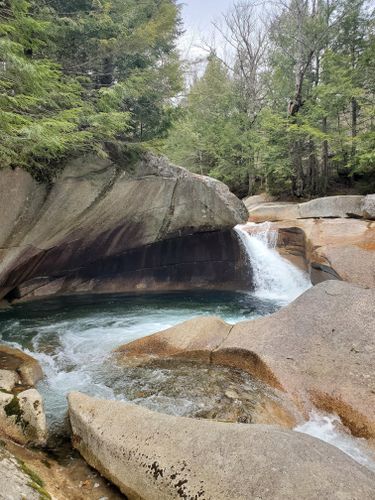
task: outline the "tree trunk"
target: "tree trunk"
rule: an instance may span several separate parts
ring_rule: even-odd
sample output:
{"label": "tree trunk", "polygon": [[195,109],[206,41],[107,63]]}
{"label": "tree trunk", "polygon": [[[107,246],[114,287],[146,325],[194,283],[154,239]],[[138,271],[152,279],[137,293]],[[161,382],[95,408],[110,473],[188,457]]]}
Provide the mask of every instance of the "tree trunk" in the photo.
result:
{"label": "tree trunk", "polygon": [[352,150],[351,152],[352,158],[353,160],[356,154],[356,148],[355,139],[357,136],[357,126],[358,108],[358,104],[355,98],[352,98],[351,105],[351,111],[352,119],[351,117],[352,125],[352,129],[351,133],[352,137]]}
{"label": "tree trunk", "polygon": [[114,63],[112,55],[108,55],[110,56],[105,57],[102,62],[102,73],[99,78],[99,87],[104,86],[110,86],[113,84],[114,78],[113,74],[114,72]]}
{"label": "tree trunk", "polygon": [[[325,195],[327,194],[328,182],[328,157],[329,151],[328,146],[328,142],[326,139],[323,141],[322,154],[322,194]],[[324,133],[326,134],[328,129],[327,124],[327,117],[323,118],[322,128]]]}

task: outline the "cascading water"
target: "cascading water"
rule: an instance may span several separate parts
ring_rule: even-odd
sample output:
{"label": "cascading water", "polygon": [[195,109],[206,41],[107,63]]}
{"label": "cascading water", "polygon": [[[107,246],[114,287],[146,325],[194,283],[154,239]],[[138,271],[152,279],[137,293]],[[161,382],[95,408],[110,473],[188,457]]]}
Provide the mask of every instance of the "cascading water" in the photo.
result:
{"label": "cascading water", "polygon": [[338,448],[359,463],[375,472],[375,453],[368,447],[365,439],[355,438],[346,430],[338,416],[334,415],[328,415],[322,414],[314,410],[310,415],[310,420],[296,427],[295,431],[310,435],[334,446]]}
{"label": "cascading water", "polygon": [[254,286],[254,293],[258,298],[275,301],[282,305],[288,304],[300,295],[310,287],[311,283],[306,273],[300,270],[285,259],[280,256],[276,249],[277,239],[278,235],[277,230],[272,229],[270,223],[258,224],[247,223],[249,224],[236,226],[235,230],[240,239],[248,260],[249,265],[252,270],[252,278]]}
{"label": "cascading water", "polygon": [[[170,395],[170,385],[175,382],[176,376],[167,370],[153,369],[150,373],[128,372],[116,368],[110,357],[111,350],[122,344],[197,316],[217,315],[232,323],[273,313],[282,306],[289,303],[311,286],[307,275],[284,259],[276,252],[277,232],[268,224],[251,224],[235,228],[246,253],[254,285],[254,291],[250,293],[197,293],[144,297],[76,297],[19,305],[0,315],[0,339],[29,353],[41,362],[46,378],[37,385],[44,398],[50,429],[60,432],[66,409],[66,393],[76,390],[102,398],[132,400],[152,408],[178,415],[191,415],[198,411],[210,411],[210,405],[216,410],[218,387],[225,391],[233,381],[230,375],[203,367],[199,374],[196,366],[185,386],[179,381],[177,395]],[[353,437],[341,429],[336,416],[313,414],[310,420],[295,429],[326,441],[339,448],[367,467],[374,469],[374,461],[364,442]],[[254,393],[253,381],[245,379],[238,384],[245,397],[245,403]],[[192,394],[196,385],[204,393]],[[194,385],[199,376],[199,383]]]}

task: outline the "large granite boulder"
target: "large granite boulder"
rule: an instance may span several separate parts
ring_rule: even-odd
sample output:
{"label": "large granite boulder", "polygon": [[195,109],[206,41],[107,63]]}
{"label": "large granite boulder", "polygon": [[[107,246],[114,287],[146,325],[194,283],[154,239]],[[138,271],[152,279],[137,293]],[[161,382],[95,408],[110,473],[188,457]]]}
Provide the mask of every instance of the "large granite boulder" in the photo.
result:
{"label": "large granite boulder", "polygon": [[366,217],[363,206],[363,196],[358,195],[340,195],[338,196],[332,196],[315,199],[308,202],[299,203],[261,202],[253,205],[249,205],[249,220],[253,222],[278,221],[293,219],[328,218]]}
{"label": "large granite boulder", "polygon": [[365,218],[373,220],[375,220],[375,194],[371,194],[366,196],[363,201],[362,210]]}
{"label": "large granite boulder", "polygon": [[[316,284],[329,279],[337,279],[346,281],[366,287],[375,287],[375,222],[356,219],[311,219],[307,220],[288,220],[272,224],[271,228],[279,231],[279,250],[282,255],[301,267],[310,271],[312,283]],[[256,230],[250,227],[249,231]]]}
{"label": "large granite boulder", "polygon": [[327,281],[309,290],[287,307],[268,317],[242,322],[232,326],[215,319],[196,319],[155,335],[138,340],[123,346],[117,351],[119,359],[144,356],[177,356],[181,358],[208,359],[213,363],[239,368],[270,385],[287,393],[295,405],[307,413],[314,407],[339,415],[346,426],[358,437],[375,438],[375,373],[373,368],[375,356],[375,318],[374,313],[375,289],[366,290],[340,281]]}
{"label": "large granite boulder", "polygon": [[87,157],[70,162],[51,186],[39,184],[24,170],[0,170],[0,299],[5,296],[9,299],[39,295],[92,291],[126,291],[139,289],[178,288],[201,286],[211,287],[218,282],[233,284],[237,277],[241,251],[236,237],[230,229],[247,219],[247,209],[221,182],[193,174],[181,168],[170,165],[166,159],[144,154],[133,164]]}
{"label": "large granite boulder", "polygon": [[240,500],[260,498],[267,500],[315,499],[322,498],[349,500],[356,498],[372,500],[375,487],[375,474],[359,465],[337,449],[312,437],[272,426],[231,424],[163,415],[137,406],[120,402],[99,400],[77,393],[71,393],[69,397],[69,415],[72,428],[74,446],[90,464],[118,486],[131,499],[174,499],[179,498],[227,500],[232,499]]}

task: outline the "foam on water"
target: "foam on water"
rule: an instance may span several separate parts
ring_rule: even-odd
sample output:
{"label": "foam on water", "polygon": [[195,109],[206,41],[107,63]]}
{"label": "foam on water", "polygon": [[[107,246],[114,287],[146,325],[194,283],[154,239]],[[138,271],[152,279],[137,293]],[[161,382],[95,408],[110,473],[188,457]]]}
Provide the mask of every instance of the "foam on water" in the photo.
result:
{"label": "foam on water", "polygon": [[310,419],[303,424],[296,427],[295,431],[307,434],[317,438],[338,448],[357,462],[375,472],[375,455],[368,447],[365,440],[353,437],[347,429],[343,425],[339,417],[335,415],[328,415],[313,411],[310,415]]}
{"label": "foam on water", "polygon": [[[218,315],[233,323],[247,318],[249,319],[272,312],[278,308],[277,304],[264,303],[246,294],[218,294],[169,295],[161,297],[156,296],[145,299],[134,297],[98,298],[94,297],[81,304],[82,299],[71,299],[68,304],[50,301],[18,306],[13,311],[0,315],[1,324],[0,337],[8,343],[23,350],[39,360],[45,374],[44,380],[37,385],[44,397],[47,416],[50,425],[58,425],[63,421],[66,410],[66,395],[72,391],[79,391],[95,396],[110,399],[124,399],[123,395],[115,393],[110,383],[107,371],[111,370],[111,364],[108,360],[113,349],[125,343],[168,328],[193,317],[205,315]],[[191,406],[191,401],[179,401],[177,406]]]}
{"label": "foam on water", "polygon": [[[256,234],[249,234],[247,230],[255,227],[237,226],[236,231],[245,249],[252,272],[255,290],[247,294],[197,294],[142,298],[77,298],[48,301],[16,307],[11,311],[0,314],[0,339],[27,352],[39,360],[46,376],[37,386],[44,397],[47,416],[50,426],[60,427],[66,413],[66,395],[72,391],[80,391],[95,396],[110,399],[125,399],[124,395],[114,390],[115,384],[111,386],[111,351],[120,345],[170,327],[193,317],[207,315],[216,315],[231,323],[272,313],[293,300],[310,287],[311,283],[306,275],[280,256],[276,250],[277,232],[271,230],[269,224],[256,225]],[[297,427],[295,431],[305,433],[332,444],[366,467],[375,470],[375,460],[364,441],[352,437],[342,425],[338,417],[313,412],[308,422]],[[197,409],[197,403],[188,399],[159,394],[148,398],[147,405],[154,409],[162,408],[172,414],[183,415]],[[150,375],[155,379],[166,376],[161,370],[156,370]],[[115,373],[112,382],[119,375]]]}
{"label": "foam on water", "polygon": [[246,252],[249,265],[252,271],[252,279],[254,287],[254,294],[261,299],[272,300],[277,301],[279,304],[286,305],[295,299],[305,291],[312,286],[307,274],[302,271],[285,259],[280,256],[276,249],[277,238],[278,234],[276,230],[272,230],[270,223],[258,224],[249,223],[245,225],[238,225],[235,229]]}

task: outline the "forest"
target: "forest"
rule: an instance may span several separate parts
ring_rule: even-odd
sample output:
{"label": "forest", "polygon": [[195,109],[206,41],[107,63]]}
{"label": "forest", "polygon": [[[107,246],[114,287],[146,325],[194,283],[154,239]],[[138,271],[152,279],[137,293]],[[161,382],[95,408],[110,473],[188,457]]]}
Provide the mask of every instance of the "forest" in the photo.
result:
{"label": "forest", "polygon": [[38,180],[51,180],[66,159],[88,153],[105,157],[111,154],[111,144],[121,144],[130,154],[145,149],[167,155],[172,161],[192,171],[214,177],[224,182],[240,197],[265,191],[280,198],[310,198],[327,194],[373,192],[375,187],[375,98],[375,54],[373,2],[364,0],[281,0],[269,2],[239,1],[213,25],[220,43],[206,41],[204,67],[188,79],[195,62],[182,60],[177,41],[183,32],[180,1],[169,0],[0,0],[0,167],[25,168]]}

